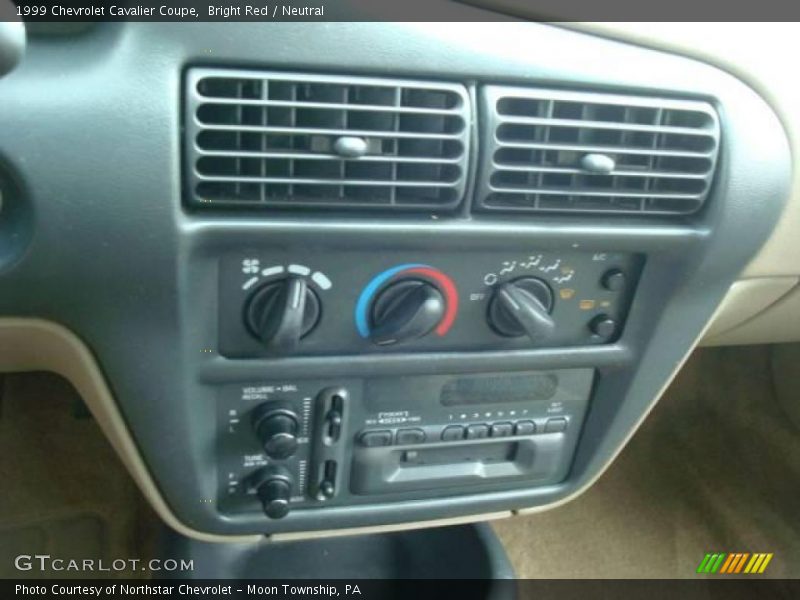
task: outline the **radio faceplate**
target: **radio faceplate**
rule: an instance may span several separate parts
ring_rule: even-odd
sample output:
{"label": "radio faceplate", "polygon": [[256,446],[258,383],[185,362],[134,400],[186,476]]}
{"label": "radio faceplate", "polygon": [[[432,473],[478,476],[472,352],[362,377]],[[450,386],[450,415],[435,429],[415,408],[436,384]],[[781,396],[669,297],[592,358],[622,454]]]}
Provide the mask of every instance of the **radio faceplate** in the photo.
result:
{"label": "radio faceplate", "polygon": [[284,511],[463,494],[558,483],[566,477],[587,407],[594,377],[594,369],[565,369],[539,372],[391,377],[358,379],[277,381],[221,387],[218,396],[218,499],[221,512],[235,514],[261,511],[265,502],[265,481],[284,495],[276,505],[276,516],[283,516]]}

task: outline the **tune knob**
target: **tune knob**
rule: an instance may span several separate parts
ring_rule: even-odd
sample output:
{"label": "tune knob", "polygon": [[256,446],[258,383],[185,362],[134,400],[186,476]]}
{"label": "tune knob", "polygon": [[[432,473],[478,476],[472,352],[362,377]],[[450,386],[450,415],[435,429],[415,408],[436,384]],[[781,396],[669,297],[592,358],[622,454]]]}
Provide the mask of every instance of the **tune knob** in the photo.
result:
{"label": "tune knob", "polygon": [[252,423],[255,434],[261,444],[266,455],[273,459],[280,460],[285,459],[294,454],[297,448],[297,434],[299,427],[298,417],[290,408],[278,402],[273,401],[264,403],[256,407],[252,414]]}
{"label": "tune knob", "polygon": [[387,345],[412,340],[425,336],[437,327],[444,317],[446,309],[445,300],[441,291],[432,283],[418,279],[404,279],[391,284],[379,294],[372,305],[371,316],[370,339],[377,345]]}
{"label": "tune knob", "polygon": [[498,334],[508,337],[520,337],[526,334],[536,344],[546,342],[555,332],[555,323],[550,315],[554,301],[552,291],[547,283],[541,279],[532,277],[525,277],[499,285],[490,301],[487,318],[490,325]]}
{"label": "tune knob", "polygon": [[308,286],[304,278],[296,277],[290,277],[281,280],[270,282],[254,291],[246,303],[244,317],[246,327],[251,334],[262,342],[268,350],[278,353],[289,353],[296,349],[301,339],[310,333],[319,321],[321,309],[318,297]]}
{"label": "tune knob", "polygon": [[273,465],[261,469],[252,476],[252,485],[261,504],[264,512],[269,518],[276,519],[283,518],[289,513],[292,488],[292,477],[287,469]]}

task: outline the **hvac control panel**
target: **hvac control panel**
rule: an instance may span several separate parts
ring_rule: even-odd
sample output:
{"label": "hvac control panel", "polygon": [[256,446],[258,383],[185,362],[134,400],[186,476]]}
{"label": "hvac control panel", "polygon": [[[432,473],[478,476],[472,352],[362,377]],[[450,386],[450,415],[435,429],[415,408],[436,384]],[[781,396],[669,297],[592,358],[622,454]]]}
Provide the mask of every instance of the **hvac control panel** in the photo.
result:
{"label": "hvac control panel", "polygon": [[232,358],[267,357],[293,355],[340,355],[376,352],[509,350],[542,347],[593,345],[613,342],[621,335],[643,261],[636,255],[606,252],[471,251],[441,252],[431,256],[381,250],[371,255],[344,251],[328,254],[309,251],[308,255],[282,255],[281,251],[235,253],[220,259],[219,353]]}
{"label": "hvac control panel", "polygon": [[594,378],[594,369],[563,369],[549,371],[368,378],[364,379],[275,381],[222,386],[218,394],[218,505],[222,513],[238,514],[262,511],[272,519],[284,518],[290,511],[471,493],[558,483],[567,476],[586,411]]}

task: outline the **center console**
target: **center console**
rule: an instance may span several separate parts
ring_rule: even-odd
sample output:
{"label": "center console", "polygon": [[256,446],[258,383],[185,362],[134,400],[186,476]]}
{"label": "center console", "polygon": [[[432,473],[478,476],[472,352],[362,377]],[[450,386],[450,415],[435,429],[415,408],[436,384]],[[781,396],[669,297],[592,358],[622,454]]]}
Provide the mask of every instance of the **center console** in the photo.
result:
{"label": "center console", "polygon": [[[567,475],[596,376],[593,367],[513,372],[487,372],[321,379],[289,377],[255,380],[218,388],[219,494],[221,511],[235,513],[257,510],[260,502],[269,518],[280,518],[295,508],[421,498],[557,483]],[[534,347],[587,347],[612,343],[621,337],[644,259],[628,253],[524,250],[472,253],[439,252],[424,264],[406,252],[316,254],[239,253],[221,258],[219,299],[220,353],[228,357],[278,359],[288,356],[369,354],[377,356],[410,351],[510,351]]]}

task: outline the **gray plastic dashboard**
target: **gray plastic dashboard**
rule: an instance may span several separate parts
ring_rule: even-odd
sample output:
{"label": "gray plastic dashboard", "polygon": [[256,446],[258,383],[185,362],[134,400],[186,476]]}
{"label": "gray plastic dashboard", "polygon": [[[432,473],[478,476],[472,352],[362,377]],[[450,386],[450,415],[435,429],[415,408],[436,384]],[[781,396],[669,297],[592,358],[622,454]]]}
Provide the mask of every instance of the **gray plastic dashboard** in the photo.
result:
{"label": "gray plastic dashboard", "polygon": [[[790,157],[785,135],[774,114],[756,93],[728,74],[699,62],[539,24],[511,22],[438,24],[311,23],[299,24],[102,24],[76,37],[30,40],[23,64],[0,82],[0,179],[4,180],[4,204],[0,219],[0,315],[48,318],[73,330],[94,352],[152,477],[177,519],[194,530],[225,535],[313,530],[386,524],[552,505],[575,495],[593,483],[634,432],[701,333],[729,286],[770,234],[787,197]],[[674,96],[713,102],[720,115],[723,139],[714,189],[702,213],[680,220],[567,215],[518,218],[457,216],[432,220],[411,216],[373,217],[194,212],[184,209],[181,143],[183,77],[189,66],[222,67],[422,78],[475,85],[490,83]],[[215,446],[219,387],[273,379],[336,379],[590,368],[598,373],[568,477],[545,485],[301,509],[278,521],[255,512],[224,514],[215,501],[218,485]],[[300,251],[332,256],[340,252],[436,255],[463,248],[489,255],[515,245],[550,251],[618,252],[646,257],[622,337],[610,344],[583,347],[466,351],[448,350],[283,358],[231,358],[218,352],[220,258],[252,249],[275,255]]]}

